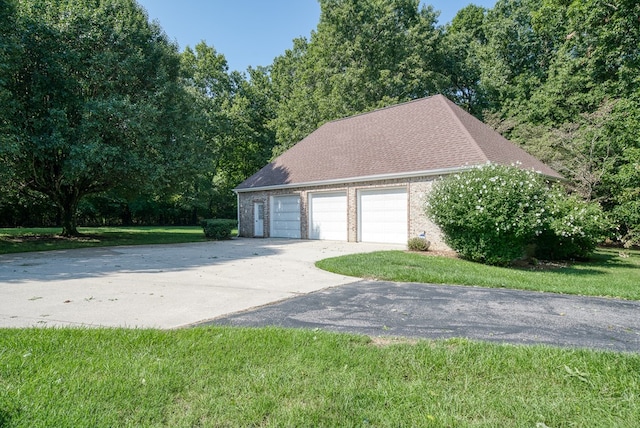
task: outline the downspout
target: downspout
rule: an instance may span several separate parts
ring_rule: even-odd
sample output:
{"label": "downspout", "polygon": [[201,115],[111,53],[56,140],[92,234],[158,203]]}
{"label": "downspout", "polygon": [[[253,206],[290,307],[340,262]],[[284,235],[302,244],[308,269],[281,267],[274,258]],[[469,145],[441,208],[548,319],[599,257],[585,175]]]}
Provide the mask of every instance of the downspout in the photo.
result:
{"label": "downspout", "polygon": [[237,217],[238,233],[238,237],[240,237],[240,201],[239,194],[234,188],[233,192],[236,194],[237,204]]}

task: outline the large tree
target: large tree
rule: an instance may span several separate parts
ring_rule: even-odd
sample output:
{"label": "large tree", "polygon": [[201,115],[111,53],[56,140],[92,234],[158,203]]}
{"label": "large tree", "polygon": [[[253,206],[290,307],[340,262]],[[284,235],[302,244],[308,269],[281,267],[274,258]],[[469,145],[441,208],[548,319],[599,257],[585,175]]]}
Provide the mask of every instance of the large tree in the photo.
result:
{"label": "large tree", "polygon": [[271,127],[276,131],[279,145],[277,153],[291,146],[324,122],[427,95],[437,92],[444,80],[441,74],[438,44],[442,33],[436,27],[436,14],[431,7],[420,7],[420,0],[320,0],[321,15],[317,30],[312,33],[310,41],[299,39],[295,41],[293,48],[275,60],[272,69],[272,77],[278,103],[277,116]]}
{"label": "large tree", "polygon": [[186,86],[193,97],[196,120],[192,127],[199,143],[200,171],[190,183],[184,183],[182,196],[190,197],[199,208],[205,208],[209,216],[222,217],[234,217],[236,213],[236,199],[232,189],[268,162],[275,139],[274,133],[266,125],[274,117],[270,83],[266,69],[248,69],[249,79],[237,71],[229,72],[227,62],[223,54],[217,52],[214,47],[201,42],[194,49],[186,48],[182,55],[182,68]]}
{"label": "large tree", "polygon": [[640,112],[640,82],[638,71],[640,67],[640,3],[634,0],[621,0],[614,2],[603,0],[569,1],[561,0],[500,0],[488,15],[485,31],[489,39],[486,52],[496,54],[496,59],[482,64],[485,87],[494,88],[492,110],[502,132],[554,167],[569,179],[574,190],[585,198],[599,201],[616,218],[620,240],[630,245],[640,243],[640,206],[637,202],[638,168],[640,161],[640,133],[638,119]]}
{"label": "large tree", "polygon": [[179,59],[176,46],[172,45],[158,26],[150,23],[144,10],[133,0],[22,0],[18,3],[15,23],[21,39],[21,58],[6,85],[17,106],[7,119],[11,126],[10,143],[2,146],[0,157],[12,178],[20,187],[45,194],[60,211],[63,235],[77,235],[76,210],[83,197],[117,187],[141,188],[150,185],[165,185],[183,158],[182,153],[189,144],[181,125],[184,121],[184,96],[179,80]]}
{"label": "large tree", "polygon": [[[18,39],[19,35],[15,24],[16,20],[16,3],[12,0],[0,0],[0,147],[6,147],[15,143],[12,137],[13,125],[11,119],[17,107],[10,89],[10,82],[17,69],[21,54],[20,47]],[[0,190],[7,184],[8,172],[7,168],[0,168]]]}
{"label": "large tree", "polygon": [[443,72],[447,80],[447,87],[443,88],[443,93],[457,104],[478,117],[482,117],[483,111],[487,106],[487,102],[481,82],[480,52],[486,48],[487,40],[484,31],[484,23],[486,12],[484,8],[470,4],[458,12],[446,29],[442,43],[440,47],[442,60]]}

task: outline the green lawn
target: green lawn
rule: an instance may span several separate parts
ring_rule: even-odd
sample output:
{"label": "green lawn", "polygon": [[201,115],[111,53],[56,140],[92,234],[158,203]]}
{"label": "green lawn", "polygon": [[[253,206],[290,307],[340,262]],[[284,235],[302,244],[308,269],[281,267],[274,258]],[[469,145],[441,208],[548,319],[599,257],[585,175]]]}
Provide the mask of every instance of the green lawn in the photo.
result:
{"label": "green lawn", "polygon": [[489,266],[458,259],[428,255],[429,253],[418,253],[398,251],[389,251],[351,255],[327,259],[317,262],[317,266],[328,271],[351,276],[405,282],[469,285],[497,288],[508,288],[583,295],[614,297],[633,300],[640,300],[640,251],[612,249],[598,249],[590,261],[551,265],[545,264],[530,268],[508,268]]}
{"label": "green lawn", "polygon": [[[0,427],[90,427],[295,426],[445,426],[468,427],[518,426],[527,427],[596,426],[636,427],[640,414],[640,354],[481,343],[465,340],[411,341],[336,334],[321,331],[208,327],[168,331],[133,329],[0,329]],[[591,262],[531,270],[489,267],[460,260],[399,251],[340,257],[317,262],[320,267],[350,275],[413,282],[465,284],[611,296],[639,299],[640,252],[600,249]],[[90,237],[82,241],[42,238],[44,230],[29,231],[39,239],[16,236],[13,229],[0,229],[0,252],[70,247],[204,241],[201,228],[101,228],[81,230]],[[50,240],[47,246],[30,249],[32,244],[42,245]]]}
{"label": "green lawn", "polygon": [[106,329],[0,329],[0,427],[79,427],[306,426],[349,427],[372,426],[487,426],[558,427],[562,426],[635,427],[640,419],[640,355],[556,349],[547,347],[500,345],[459,340],[379,343],[364,337],[313,331],[208,327],[173,331]]}
{"label": "green lawn", "polygon": [[66,238],[59,236],[61,228],[0,228],[0,254],[79,248],[130,245],[166,244],[206,241],[202,228],[198,226],[188,226],[186,227],[119,227],[79,228],[79,232],[84,236],[77,238]]}

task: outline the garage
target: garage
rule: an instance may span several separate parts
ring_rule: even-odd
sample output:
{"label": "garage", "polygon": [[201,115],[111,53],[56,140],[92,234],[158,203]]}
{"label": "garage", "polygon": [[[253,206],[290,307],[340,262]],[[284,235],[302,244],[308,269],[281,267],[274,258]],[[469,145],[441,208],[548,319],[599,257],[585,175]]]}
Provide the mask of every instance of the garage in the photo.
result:
{"label": "garage", "polygon": [[347,241],[347,196],[346,192],[333,192],[331,193],[314,193],[309,196],[309,239],[334,240]]}
{"label": "garage", "polygon": [[271,201],[270,212],[271,216],[270,225],[270,236],[284,238],[301,238],[300,217],[300,197],[297,195],[287,195],[285,196],[275,196],[271,197]]}
{"label": "garage", "polygon": [[359,204],[358,217],[358,240],[362,242],[391,243],[406,244],[408,236],[408,206],[407,189],[403,188],[393,188],[369,190],[360,190],[358,200]]}

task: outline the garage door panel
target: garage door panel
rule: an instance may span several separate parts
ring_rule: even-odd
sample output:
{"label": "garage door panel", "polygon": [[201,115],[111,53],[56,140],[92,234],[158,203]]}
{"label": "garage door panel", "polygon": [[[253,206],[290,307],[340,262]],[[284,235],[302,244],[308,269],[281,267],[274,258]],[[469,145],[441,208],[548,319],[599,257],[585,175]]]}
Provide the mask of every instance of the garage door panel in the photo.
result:
{"label": "garage door panel", "polygon": [[271,230],[270,237],[295,238],[300,238],[300,198],[296,195],[288,195],[284,196],[274,196],[271,200]]}
{"label": "garage door panel", "polygon": [[361,191],[359,199],[359,240],[363,242],[398,243],[407,243],[407,224],[408,220],[407,195],[406,189],[402,188],[396,188],[394,189],[385,189],[367,190]]}
{"label": "garage door panel", "polygon": [[333,193],[325,193],[311,194],[309,200],[310,221],[309,238],[314,239],[339,240],[347,241],[347,197],[345,192],[335,192]]}

